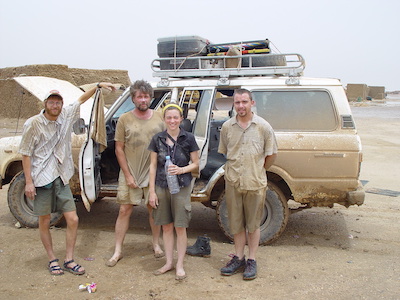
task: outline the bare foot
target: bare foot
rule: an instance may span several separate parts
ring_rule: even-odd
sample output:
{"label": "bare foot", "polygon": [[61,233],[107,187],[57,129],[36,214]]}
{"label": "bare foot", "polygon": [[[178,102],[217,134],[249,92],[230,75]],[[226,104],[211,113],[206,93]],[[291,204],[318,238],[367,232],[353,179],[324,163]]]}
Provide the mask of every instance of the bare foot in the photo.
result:
{"label": "bare foot", "polygon": [[164,265],[164,266],[157,270],[152,273],[157,276],[160,275],[164,274],[174,269],[174,267],[169,265]]}
{"label": "bare foot", "polygon": [[154,244],[156,245],[153,245],[154,254],[155,258],[161,258],[165,256],[165,255],[159,244]]}
{"label": "bare foot", "polygon": [[179,281],[185,279],[187,277],[185,272],[183,268],[177,268],[176,271],[176,275],[175,279]]}

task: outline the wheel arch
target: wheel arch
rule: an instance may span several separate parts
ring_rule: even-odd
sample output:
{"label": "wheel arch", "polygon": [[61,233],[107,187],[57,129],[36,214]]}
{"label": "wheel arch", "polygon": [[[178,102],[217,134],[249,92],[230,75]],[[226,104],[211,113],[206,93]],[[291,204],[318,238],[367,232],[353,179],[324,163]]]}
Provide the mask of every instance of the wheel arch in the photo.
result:
{"label": "wheel arch", "polygon": [[4,177],[3,182],[3,184],[7,184],[11,182],[13,178],[23,170],[22,165],[22,161],[20,160],[15,160],[10,162],[9,162],[6,168]]}
{"label": "wheel arch", "polygon": [[287,181],[278,174],[274,172],[268,171],[267,170],[267,175],[268,181],[270,181],[277,185],[283,193],[285,195],[287,202],[289,199],[293,199],[292,193],[290,188],[288,184],[287,185]]}

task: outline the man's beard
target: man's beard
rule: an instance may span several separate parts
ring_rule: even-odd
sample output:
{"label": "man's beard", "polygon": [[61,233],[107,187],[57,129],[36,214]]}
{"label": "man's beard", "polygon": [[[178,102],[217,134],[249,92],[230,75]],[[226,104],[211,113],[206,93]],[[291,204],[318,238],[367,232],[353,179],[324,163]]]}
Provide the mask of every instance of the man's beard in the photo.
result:
{"label": "man's beard", "polygon": [[55,113],[53,113],[51,109],[45,108],[45,113],[50,116],[54,117],[58,117],[60,115],[61,111],[61,109],[57,109],[57,112]]}
{"label": "man's beard", "polygon": [[143,106],[145,105],[140,105],[136,108],[140,111],[144,111],[143,112],[148,110],[149,108],[149,106],[147,105]]}

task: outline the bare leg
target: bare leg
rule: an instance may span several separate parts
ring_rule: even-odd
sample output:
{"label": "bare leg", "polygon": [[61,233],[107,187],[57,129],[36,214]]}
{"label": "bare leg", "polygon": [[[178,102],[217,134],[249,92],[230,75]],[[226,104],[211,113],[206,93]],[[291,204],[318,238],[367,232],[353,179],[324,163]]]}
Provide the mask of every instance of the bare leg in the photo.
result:
{"label": "bare leg", "polygon": [[[76,242],[79,219],[76,213],[76,211],[65,212],[64,215],[67,224],[66,237],[66,255],[65,260],[64,262],[68,261],[73,260],[75,246]],[[73,267],[77,264],[74,262],[67,265],[70,267]],[[82,272],[80,271],[84,271],[84,267],[80,267],[77,271]]]}
{"label": "bare leg", "polygon": [[118,261],[121,257],[122,259],[122,248],[126,233],[129,227],[130,219],[130,217],[133,211],[133,205],[129,204],[120,204],[119,214],[116,221],[115,230],[115,250],[113,255],[110,260],[113,260]]}
{"label": "bare leg", "polygon": [[181,277],[186,275],[185,271],[183,267],[184,259],[186,251],[187,245],[187,235],[186,228],[184,227],[177,227],[175,228],[177,235],[177,249],[178,257],[176,267],[176,275]]}
{"label": "bare leg", "polygon": [[166,261],[165,265],[156,271],[155,273],[162,274],[169,271],[173,269],[173,260],[174,238],[174,230],[173,223],[169,223],[171,224],[162,225],[163,235],[163,239],[165,251],[165,255]]}
{"label": "bare leg", "polygon": [[[50,215],[45,215],[43,216],[39,216],[39,231],[41,240],[44,247],[46,251],[49,261],[51,261],[55,259],[56,258],[54,254],[52,242],[52,239],[50,231]],[[50,266],[55,266],[60,265],[56,262],[52,262]],[[53,273],[63,273],[62,269],[57,271],[53,271]]]}
{"label": "bare leg", "polygon": [[165,254],[160,246],[160,242],[161,226],[159,225],[155,225],[154,223],[154,219],[152,213],[152,207],[149,205],[147,205],[148,210],[149,214],[149,223],[151,228],[152,234],[152,242],[154,254],[157,258],[160,257],[161,257]]}
{"label": "bare leg", "polygon": [[246,231],[243,231],[239,233],[234,235],[234,239],[235,251],[236,257],[237,255],[239,259],[242,259],[244,256],[244,251],[246,243]]}
{"label": "bare leg", "polygon": [[260,228],[258,228],[252,233],[248,233],[248,241],[249,253],[249,257],[247,258],[255,260],[256,258],[256,254],[259,246],[260,238]]}

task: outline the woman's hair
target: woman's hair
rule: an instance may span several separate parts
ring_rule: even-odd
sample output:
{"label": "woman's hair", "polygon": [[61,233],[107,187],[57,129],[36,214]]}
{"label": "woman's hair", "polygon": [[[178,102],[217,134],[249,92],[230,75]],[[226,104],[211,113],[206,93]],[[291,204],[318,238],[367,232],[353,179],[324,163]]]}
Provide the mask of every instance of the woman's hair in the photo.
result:
{"label": "woman's hair", "polygon": [[163,116],[165,116],[165,112],[168,110],[172,110],[175,109],[179,111],[182,118],[183,114],[183,110],[179,105],[172,103],[171,103],[167,105],[163,108],[162,113],[163,111]]}

